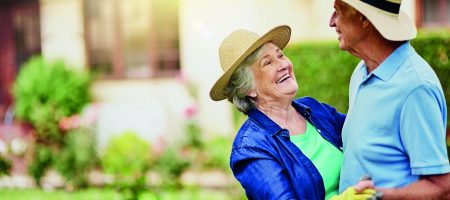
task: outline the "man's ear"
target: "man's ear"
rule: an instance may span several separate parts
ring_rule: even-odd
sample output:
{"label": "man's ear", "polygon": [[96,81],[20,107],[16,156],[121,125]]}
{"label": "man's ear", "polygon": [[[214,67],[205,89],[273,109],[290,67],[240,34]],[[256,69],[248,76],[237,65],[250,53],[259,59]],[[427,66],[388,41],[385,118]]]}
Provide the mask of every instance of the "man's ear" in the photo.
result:
{"label": "man's ear", "polygon": [[251,89],[247,94],[247,96],[254,98],[257,97],[257,92],[253,89]]}
{"label": "man's ear", "polygon": [[360,21],[362,25],[363,28],[365,28],[369,26],[370,22],[364,15],[361,15],[360,17]]}

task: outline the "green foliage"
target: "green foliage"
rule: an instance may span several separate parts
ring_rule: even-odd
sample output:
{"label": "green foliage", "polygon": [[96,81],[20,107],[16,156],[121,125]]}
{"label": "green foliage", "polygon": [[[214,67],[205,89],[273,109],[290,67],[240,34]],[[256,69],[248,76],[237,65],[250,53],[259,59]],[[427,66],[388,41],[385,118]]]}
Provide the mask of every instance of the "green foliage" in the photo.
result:
{"label": "green foliage", "polygon": [[112,137],[109,142],[106,148],[104,153],[101,157],[101,163],[103,168],[105,172],[110,173],[117,175],[123,175],[127,176],[132,175],[136,175],[136,173],[144,173],[149,167],[151,163],[150,156],[150,144],[135,133],[131,131],[128,131],[116,136]]}
{"label": "green foliage", "polygon": [[162,187],[171,187],[180,188],[181,184],[179,178],[185,169],[187,169],[190,165],[190,163],[186,157],[182,156],[180,152],[174,147],[170,147],[165,149],[163,153],[158,159],[154,167],[155,170],[161,175],[162,183]]}
{"label": "green foliage", "polygon": [[[87,200],[119,200],[126,199],[124,195],[115,190],[104,188],[92,188],[84,190],[78,190],[69,193],[61,190],[57,190],[47,191],[35,189],[6,189],[2,188],[0,191],[0,197],[5,197],[1,199],[14,200]],[[243,200],[247,199],[242,191],[242,188],[239,187],[239,193],[231,191],[217,189],[197,188],[186,188],[179,190],[170,189],[158,191],[152,191],[148,190],[143,192],[138,199],[141,200],[187,200],[191,199],[200,200]]]}
{"label": "green foliage", "polygon": [[0,178],[3,175],[8,175],[10,171],[11,167],[11,161],[6,158],[5,157],[0,155]]}
{"label": "green foliage", "polygon": [[[450,109],[450,62],[449,58],[450,54],[450,35],[448,31],[447,34],[432,34],[427,37],[418,38],[411,41],[411,44],[416,50],[430,65],[434,70],[439,78],[440,81],[443,88],[447,103],[447,108]],[[450,127],[450,118],[447,118],[447,127]]]}
{"label": "green foliage", "polygon": [[54,159],[54,165],[58,171],[63,175],[68,183],[76,188],[85,187],[87,186],[87,174],[90,167],[97,164],[97,160],[95,146],[95,138],[93,134],[89,129],[85,128],[80,128],[69,131],[64,139],[64,146],[58,154]]}
{"label": "green foliage", "polygon": [[185,128],[185,133],[187,137],[186,143],[185,146],[190,148],[199,149],[203,149],[201,148],[205,145],[204,144],[202,137],[202,131],[199,125],[198,126],[198,121],[194,120],[188,120],[185,125],[184,130]]}
{"label": "green foliage", "polygon": [[[59,127],[59,123],[62,118],[73,115],[80,112],[83,107],[90,101],[89,87],[92,79],[88,73],[80,72],[67,68],[63,61],[47,62],[42,58],[38,56],[30,59],[21,69],[14,85],[15,107],[15,112],[18,118],[30,123],[34,127],[36,134],[36,146],[34,158],[29,167],[29,171],[35,179],[36,183],[39,184],[40,179],[45,172],[46,168],[50,167],[53,161],[68,159],[68,153],[72,147],[64,148],[65,143],[73,138],[66,138]],[[61,150],[63,158],[54,159],[54,155],[58,156]],[[68,175],[67,170],[63,170],[62,173]],[[64,169],[60,163],[57,168]]]}
{"label": "green foliage", "polygon": [[101,157],[101,162],[104,172],[115,175],[114,186],[123,194],[125,199],[136,199],[145,188],[145,173],[151,165],[150,148],[150,144],[146,141],[138,136],[135,132],[128,131],[111,138],[106,148],[104,153]]}
{"label": "green foliage", "polygon": [[34,57],[27,62],[21,69],[14,86],[15,106],[15,110],[17,117],[31,123],[37,132],[38,142],[52,143],[53,142],[60,142],[62,138],[58,127],[58,123],[61,118],[65,116],[69,116],[79,112],[83,107],[90,100],[89,89],[91,81],[91,77],[86,73],[77,72],[73,70],[69,70],[64,63],[60,61],[49,63],[45,61],[42,57]]}
{"label": "green foliage", "polygon": [[293,62],[296,77],[299,87],[297,96],[311,96],[321,101],[332,105],[337,108],[340,112],[346,112],[348,105],[348,84],[352,71],[359,61],[359,59],[347,53],[340,50],[336,42],[329,42],[327,43],[315,43],[303,44],[303,43],[292,45],[285,49],[285,53]]}
{"label": "green foliage", "polygon": [[29,173],[32,175],[37,185],[40,186],[40,181],[45,172],[46,169],[51,165],[53,156],[52,150],[48,147],[40,145],[36,145],[35,150],[35,154],[33,162],[32,162],[28,168]]}
{"label": "green foliage", "polygon": [[222,170],[226,171],[230,169],[229,166],[229,161],[232,144],[232,139],[228,137],[222,137],[218,136],[207,142],[206,145],[205,149],[207,149],[207,151],[205,151],[206,155],[205,167],[216,168],[222,169]]}

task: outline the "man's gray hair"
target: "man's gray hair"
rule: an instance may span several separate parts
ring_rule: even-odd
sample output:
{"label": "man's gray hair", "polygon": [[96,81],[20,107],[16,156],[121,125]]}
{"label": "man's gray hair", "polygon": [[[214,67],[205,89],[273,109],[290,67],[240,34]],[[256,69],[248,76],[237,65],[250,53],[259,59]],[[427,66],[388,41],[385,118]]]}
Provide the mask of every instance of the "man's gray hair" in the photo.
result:
{"label": "man's gray hair", "polygon": [[224,91],[224,94],[228,97],[228,101],[234,104],[237,109],[241,112],[247,115],[250,111],[250,110],[256,106],[256,102],[247,95],[251,90],[255,88],[255,82],[253,74],[250,67],[260,57],[261,53],[261,46],[251,54],[245,58],[243,62],[238,66],[236,70],[232,75],[227,86]]}

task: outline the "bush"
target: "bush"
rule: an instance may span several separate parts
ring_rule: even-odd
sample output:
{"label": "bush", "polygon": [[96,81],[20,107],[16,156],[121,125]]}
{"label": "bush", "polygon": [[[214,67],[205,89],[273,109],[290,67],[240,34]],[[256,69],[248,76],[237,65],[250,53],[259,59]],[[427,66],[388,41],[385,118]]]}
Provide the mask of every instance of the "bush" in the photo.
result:
{"label": "bush", "polygon": [[[420,37],[412,41],[411,43],[419,54],[431,65],[439,78],[440,81],[443,88],[446,99],[447,105],[447,109],[450,109],[450,59],[449,61],[450,53],[450,35],[447,31],[446,34],[433,34],[426,37]],[[450,127],[450,118],[447,118],[447,127]]]}
{"label": "bush", "polygon": [[69,131],[64,139],[64,146],[59,153],[54,159],[54,165],[57,170],[65,177],[66,181],[68,181],[70,186],[77,188],[84,187],[88,186],[87,174],[91,167],[97,164],[97,159],[95,145],[95,139],[93,133],[89,129],[85,128],[80,128]]}
{"label": "bush", "polygon": [[347,53],[341,51],[336,42],[329,42],[327,43],[319,43],[297,44],[290,46],[285,50],[285,54],[292,60],[294,66],[295,74],[299,87],[297,96],[311,96],[321,101],[332,105],[337,108],[340,112],[346,112],[348,105],[348,85],[352,71],[359,61],[359,59]]}
{"label": "bush", "polygon": [[45,173],[45,170],[51,165],[53,156],[52,150],[48,147],[41,145],[37,144],[34,149],[34,157],[32,163],[28,166],[28,170],[34,179],[36,184],[39,186],[41,185],[40,181],[42,177]]}
{"label": "bush", "polygon": [[228,137],[217,136],[206,143],[206,145],[205,149],[209,150],[205,152],[206,156],[205,167],[213,168],[217,168],[226,171],[230,169],[229,164],[230,155],[231,151],[232,144],[232,140]]}
{"label": "bush", "polygon": [[15,110],[17,117],[32,124],[37,133],[37,141],[45,143],[50,143],[54,142],[58,143],[62,141],[61,133],[58,126],[59,120],[64,117],[79,113],[85,104],[89,102],[91,98],[89,93],[89,89],[91,81],[89,74],[68,69],[62,61],[58,61],[50,63],[46,62],[42,57],[34,57],[29,60],[21,69],[14,85],[15,106]]}
{"label": "bush", "polygon": [[[62,61],[46,62],[43,58],[38,56],[30,59],[21,69],[18,75],[13,89],[15,100],[15,112],[18,118],[32,125],[36,133],[35,137],[36,141],[34,158],[29,167],[29,171],[35,179],[36,183],[39,185],[40,180],[46,169],[51,166],[53,161],[60,160],[53,157],[60,155],[67,158],[67,152],[74,147],[68,146],[69,149],[64,149],[66,144],[73,138],[65,138],[68,134],[63,134],[63,130],[60,129],[59,123],[62,118],[79,113],[84,106],[91,100],[89,90],[92,78],[88,73],[75,71],[68,68]],[[79,171],[75,169],[76,165],[68,165],[64,168],[60,163],[58,169],[63,169],[61,173],[67,175],[69,170]],[[83,176],[79,174],[75,176]]]}
{"label": "bush", "polygon": [[0,178],[3,175],[9,175],[11,167],[11,161],[4,157],[5,156],[0,155]]}
{"label": "bush", "polygon": [[181,188],[181,184],[179,178],[181,175],[191,164],[187,158],[181,154],[180,150],[176,146],[172,146],[165,149],[163,153],[159,156],[154,168],[158,172],[161,177],[162,183],[162,187],[169,188]]}
{"label": "bush", "polygon": [[150,157],[150,144],[146,141],[142,139],[134,132],[128,131],[116,136],[113,136],[108,143],[104,153],[101,157],[101,163],[103,168],[105,172],[117,175],[122,176],[136,175],[136,173],[144,173],[149,167],[151,162]]}
{"label": "bush", "polygon": [[145,174],[151,165],[150,148],[150,144],[146,141],[140,138],[136,133],[129,131],[113,137],[110,140],[101,158],[101,162],[104,172],[114,174],[114,186],[123,194],[125,199],[136,199],[142,191],[146,188],[145,179]]}

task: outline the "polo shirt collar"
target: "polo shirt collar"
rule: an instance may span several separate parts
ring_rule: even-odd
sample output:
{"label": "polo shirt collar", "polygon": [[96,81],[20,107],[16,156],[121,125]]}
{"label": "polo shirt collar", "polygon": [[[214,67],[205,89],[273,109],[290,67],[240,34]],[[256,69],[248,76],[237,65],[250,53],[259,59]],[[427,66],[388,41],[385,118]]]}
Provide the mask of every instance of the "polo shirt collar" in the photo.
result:
{"label": "polo shirt collar", "polygon": [[389,81],[395,73],[396,72],[397,72],[401,65],[409,56],[414,50],[411,46],[409,42],[405,42],[391,53],[372,73],[373,75],[378,77],[379,78],[384,81]]}
{"label": "polo shirt collar", "polygon": [[[290,137],[288,131],[282,131],[283,129],[277,124],[269,118],[262,112],[258,109],[254,108],[249,112],[248,117],[251,119],[261,127],[268,133],[272,136],[279,133],[282,136]],[[306,113],[308,116],[309,114],[311,109],[307,106],[303,104],[293,101],[292,104],[296,110],[302,114],[304,117]]]}

